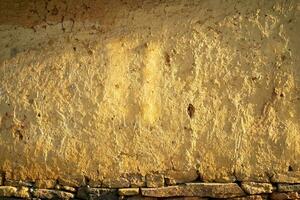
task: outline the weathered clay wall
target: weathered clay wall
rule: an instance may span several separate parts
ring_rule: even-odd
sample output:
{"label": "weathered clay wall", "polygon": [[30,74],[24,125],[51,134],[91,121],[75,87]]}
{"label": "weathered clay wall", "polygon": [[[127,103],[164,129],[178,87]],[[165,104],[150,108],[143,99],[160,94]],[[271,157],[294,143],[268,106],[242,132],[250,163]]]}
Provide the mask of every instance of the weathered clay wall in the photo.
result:
{"label": "weathered clay wall", "polygon": [[264,181],[290,179],[299,180],[300,162],[300,14],[300,4],[298,0],[242,1],[201,0],[185,1],[179,0],[165,1],[103,0],[61,1],[57,0],[33,1],[1,0],[0,6],[0,168],[6,179],[21,180],[56,179],[79,184],[84,179],[96,184],[111,185],[155,173],[159,173],[179,183],[200,179],[207,182],[233,182],[237,180]]}

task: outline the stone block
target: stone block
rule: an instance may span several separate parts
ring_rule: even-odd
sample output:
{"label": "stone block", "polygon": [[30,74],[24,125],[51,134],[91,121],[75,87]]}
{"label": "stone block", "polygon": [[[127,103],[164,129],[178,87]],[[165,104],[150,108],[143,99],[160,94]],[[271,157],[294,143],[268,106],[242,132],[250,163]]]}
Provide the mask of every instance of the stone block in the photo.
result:
{"label": "stone block", "polygon": [[271,179],[272,182],[277,183],[292,183],[290,184],[300,183],[300,172],[287,172],[289,173],[281,174],[274,174],[274,175]]}
{"label": "stone block", "polygon": [[94,200],[92,199],[103,200],[101,199],[106,200],[106,199],[117,200],[118,198],[118,194],[117,189],[103,188],[94,188],[86,187],[83,187],[79,188],[76,196],[77,198],[87,200]]}
{"label": "stone block", "polygon": [[114,188],[126,188],[130,187],[130,183],[128,179],[121,177],[120,178],[110,179],[106,179],[104,180],[102,185],[103,187]]}
{"label": "stone block", "polygon": [[86,185],[85,178],[82,176],[73,177],[69,177],[65,176],[67,177],[59,177],[58,179],[58,183],[61,185],[75,187],[79,187],[83,185]]}
{"label": "stone block", "polygon": [[76,197],[82,199],[89,199],[89,187],[85,187],[87,186],[83,187],[80,187],[77,192]]}
{"label": "stone block", "polygon": [[192,182],[198,179],[199,177],[199,173],[198,175],[197,170],[188,170],[184,171],[170,171],[166,173],[166,178],[170,180],[171,180],[171,183],[173,186],[175,181],[177,185],[178,184]]}
{"label": "stone block", "polygon": [[90,187],[94,188],[98,188],[102,187],[102,181],[100,180],[93,180],[91,179],[88,184]]}
{"label": "stone block", "polygon": [[27,187],[22,186],[18,188],[16,194],[14,195],[15,197],[24,198],[29,198],[30,196],[29,188]]}
{"label": "stone block", "polygon": [[247,195],[245,193],[237,184],[233,183],[189,183],[191,184],[172,186],[157,188],[143,188],[142,187],[141,192],[143,196],[160,197],[166,197],[187,196],[207,197],[214,198],[226,198],[243,196]]}
{"label": "stone block", "polygon": [[278,184],[278,191],[281,192],[300,192],[300,184]]}
{"label": "stone block", "polygon": [[14,197],[17,192],[17,188],[12,186],[0,186],[0,197]]}
{"label": "stone block", "polygon": [[61,186],[61,189],[65,191],[72,192],[76,192],[76,189],[74,187],[66,186]]}
{"label": "stone block", "polygon": [[126,200],[158,200],[158,198],[154,197],[147,197],[139,195],[140,196],[133,196],[123,198]]}
{"label": "stone block", "polygon": [[138,195],[139,193],[139,188],[122,188],[118,190],[118,194],[121,196],[131,196]]}
{"label": "stone block", "polygon": [[134,173],[130,174],[129,174],[125,177],[129,180],[131,187],[144,187],[146,186],[146,182],[145,177],[140,174]]}
{"label": "stone block", "polygon": [[164,176],[161,174],[149,174],[147,175],[146,176],[146,183],[147,187],[153,188],[162,187],[164,186]]}
{"label": "stone block", "polygon": [[276,193],[272,193],[270,196],[270,199],[273,200],[290,200],[299,199],[300,197],[298,193],[296,192],[286,192],[288,193],[274,192]]}
{"label": "stone block", "polygon": [[208,200],[208,198],[198,197],[173,197],[169,198],[164,199],[166,200]]}
{"label": "stone block", "polygon": [[176,185],[177,184],[176,180],[172,178],[166,177],[165,180],[166,185],[171,186],[172,185]]}
{"label": "stone block", "polygon": [[56,184],[56,180],[37,180],[34,185],[36,188],[45,189],[52,189],[54,188]]}
{"label": "stone block", "polygon": [[11,180],[7,179],[6,181],[5,179],[4,185],[9,186],[17,187],[21,186],[28,187],[32,187],[33,185],[33,183],[28,181],[16,180]]}
{"label": "stone block", "polygon": [[47,199],[70,199],[74,198],[74,194],[73,194],[69,192],[62,191],[49,189],[35,189],[33,192],[33,196],[38,198]]}
{"label": "stone block", "polygon": [[273,188],[272,184],[268,183],[264,183],[248,182],[243,182],[241,185],[242,189],[248,194],[259,194],[268,193],[272,193]]}
{"label": "stone block", "polygon": [[9,186],[0,186],[0,197],[13,197],[24,198],[28,198],[30,197],[29,188],[23,186],[19,186],[17,189],[17,187]]}
{"label": "stone block", "polygon": [[102,200],[118,200],[119,197],[118,196],[117,189],[101,188],[88,188],[87,190],[88,196],[88,200],[95,200],[93,199]]}
{"label": "stone block", "polygon": [[231,198],[225,198],[228,200],[266,200],[267,198],[266,196],[256,195],[250,195],[248,196],[241,197]]}

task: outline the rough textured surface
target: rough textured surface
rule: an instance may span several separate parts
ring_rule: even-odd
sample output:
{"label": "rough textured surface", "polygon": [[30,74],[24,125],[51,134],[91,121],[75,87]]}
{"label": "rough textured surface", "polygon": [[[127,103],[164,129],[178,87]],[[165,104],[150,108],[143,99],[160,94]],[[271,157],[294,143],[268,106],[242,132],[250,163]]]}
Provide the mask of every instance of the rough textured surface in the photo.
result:
{"label": "rough textured surface", "polygon": [[3,197],[11,197],[26,198],[30,197],[29,191],[30,190],[26,187],[21,186],[17,188],[12,186],[0,186],[0,198]]}
{"label": "rough textured surface", "polygon": [[33,191],[33,196],[36,197],[43,199],[69,199],[74,198],[74,194],[67,192],[54,190],[46,189],[37,189]]}
{"label": "rough textured surface", "polygon": [[245,182],[241,184],[241,188],[248,194],[259,194],[268,193],[272,193],[273,189],[273,188],[272,184],[268,183],[261,183],[249,182]]}
{"label": "rough textured surface", "polygon": [[37,1],[1,0],[0,11],[0,171],[5,173],[7,179],[18,180],[57,179],[62,185],[79,186],[86,180],[104,182],[111,180],[118,181],[129,173],[142,174],[160,173],[183,182],[200,177],[203,181],[230,182],[238,180],[268,182],[274,174],[280,174],[279,181],[298,182],[299,178],[283,179],[285,175],[300,171],[300,71],[299,67],[300,43],[299,0],[242,1],[228,0],[193,0],[189,1],[145,0],[140,1],[130,0],[67,0]]}
{"label": "rough textured surface", "polygon": [[163,187],[165,183],[165,180],[164,175],[160,174],[148,174],[146,177],[146,183],[147,187],[152,187],[154,188],[159,187]]}
{"label": "rough textured surface", "polygon": [[139,188],[126,188],[124,189],[120,189],[118,190],[118,194],[121,196],[131,196],[138,195],[139,193]]}
{"label": "rough textured surface", "polygon": [[109,199],[114,200],[118,200],[118,194],[116,189],[98,188],[86,188],[78,192],[77,196],[82,199],[90,200],[91,199],[97,199],[104,200]]}
{"label": "rough textured surface", "polygon": [[272,195],[270,197],[271,200],[290,200],[299,199],[300,197],[298,193],[296,192],[290,192],[286,193],[272,193]]}
{"label": "rough textured surface", "polygon": [[186,185],[171,186],[167,187],[155,188],[143,188],[142,187],[141,192],[143,196],[158,197],[166,197],[187,196],[210,197],[213,198],[227,198],[234,197],[245,196],[245,193],[243,191],[237,184],[233,183],[224,184],[216,183],[190,183]]}
{"label": "rough textured surface", "polygon": [[45,189],[50,189],[55,187],[56,183],[56,181],[54,180],[36,180],[35,185],[35,187]]}
{"label": "rough textured surface", "polygon": [[[70,199],[93,200],[206,200],[211,199],[220,200],[224,199],[233,200],[260,200],[275,199],[279,200],[290,199],[297,199],[299,195],[297,184],[280,184],[274,183],[272,193],[268,193],[268,187],[266,183],[246,183],[250,189],[248,187],[248,192],[244,189],[246,193],[242,190],[244,183],[242,183],[240,187],[237,183],[204,183],[197,182],[181,184],[173,186],[169,186],[154,188],[120,188],[116,189],[112,188],[90,187],[90,185],[82,186],[78,188],[56,184],[54,189],[44,189],[36,188],[37,184],[33,184],[33,186],[24,186],[20,181],[20,185],[15,187],[11,186],[0,186],[0,200],[31,199],[35,200],[38,199]],[[259,195],[251,195],[249,191],[253,193],[264,193]]]}
{"label": "rough textured surface", "polygon": [[272,182],[285,183],[300,183],[300,172],[289,172],[285,174],[276,174],[273,176],[272,176],[271,180]]}
{"label": "rough textured surface", "polygon": [[278,191],[283,192],[300,192],[300,184],[295,184],[291,185],[285,184],[278,184]]}
{"label": "rough textured surface", "polygon": [[0,186],[0,197],[4,197],[9,196],[7,197],[14,196],[16,194],[17,190],[17,188],[10,186]]}
{"label": "rough textured surface", "polygon": [[232,198],[228,198],[228,200],[262,200],[267,199],[259,195],[250,195],[252,196],[240,197]]}

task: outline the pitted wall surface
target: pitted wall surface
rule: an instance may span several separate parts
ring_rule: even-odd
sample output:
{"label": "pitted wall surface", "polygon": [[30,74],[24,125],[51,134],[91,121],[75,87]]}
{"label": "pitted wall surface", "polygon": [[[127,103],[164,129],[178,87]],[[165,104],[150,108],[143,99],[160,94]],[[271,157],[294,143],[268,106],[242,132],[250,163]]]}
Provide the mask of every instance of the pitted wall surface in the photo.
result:
{"label": "pitted wall surface", "polygon": [[178,0],[168,1],[104,1],[80,0],[70,1],[34,1],[0,0],[0,127],[0,170],[5,173],[7,178],[17,180],[60,179],[78,183],[84,177],[91,181],[108,182],[128,177],[158,173],[182,182],[189,182],[199,178],[208,182],[233,182],[238,180],[268,181],[273,175],[293,173],[298,174],[300,167],[300,17],[300,4],[298,0],[282,1],[236,1],[206,0],[182,1]]}

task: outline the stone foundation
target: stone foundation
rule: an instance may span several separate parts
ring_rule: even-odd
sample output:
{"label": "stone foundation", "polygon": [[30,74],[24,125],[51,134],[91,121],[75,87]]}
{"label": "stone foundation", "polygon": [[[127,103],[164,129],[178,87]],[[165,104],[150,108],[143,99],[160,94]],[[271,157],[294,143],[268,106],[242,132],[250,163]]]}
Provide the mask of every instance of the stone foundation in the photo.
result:
{"label": "stone foundation", "polygon": [[100,183],[91,182],[86,178],[79,186],[67,185],[63,180],[48,180],[26,181],[7,180],[4,175],[0,178],[0,199],[82,199],[86,200],[101,199],[106,199],[151,200],[163,199],[182,200],[217,199],[252,200],[258,200],[269,199],[273,200],[300,199],[300,179],[292,179],[287,177],[279,182],[245,182],[223,183],[212,183],[196,181],[188,183],[177,183],[161,175],[157,176],[152,175],[151,178],[141,177],[140,187],[135,183],[126,179],[110,181],[114,184],[107,185]]}

